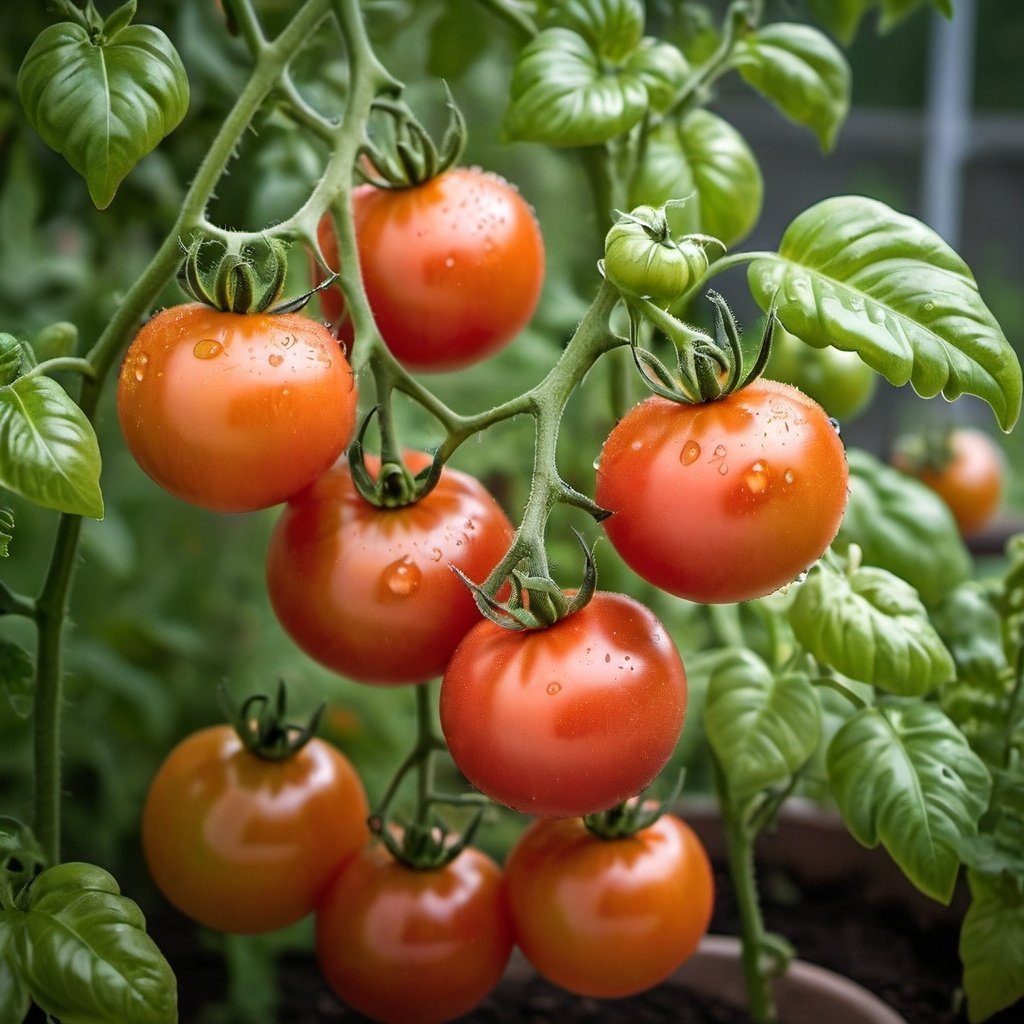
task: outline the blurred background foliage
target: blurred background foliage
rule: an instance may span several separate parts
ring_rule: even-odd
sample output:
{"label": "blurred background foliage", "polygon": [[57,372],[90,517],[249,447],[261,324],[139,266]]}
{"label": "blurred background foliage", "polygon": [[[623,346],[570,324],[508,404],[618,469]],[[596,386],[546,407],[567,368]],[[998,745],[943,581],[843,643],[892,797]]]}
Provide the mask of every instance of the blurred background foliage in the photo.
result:
{"label": "blurred background foliage", "polygon": [[[86,527],[68,636],[65,856],[103,864],[144,904],[151,890],[140,863],[137,830],[144,791],[159,760],[186,732],[219,719],[216,691],[224,683],[238,697],[287,681],[298,713],[329,700],[322,731],[354,759],[375,801],[413,736],[413,694],[352,684],[318,668],[291,644],[270,612],[263,581],[265,544],[278,512],[226,517],[190,508],[157,489],[124,452],[110,394],[100,426],[107,517]],[[193,96],[186,121],[128,177],[108,211],[96,212],[78,175],[34,136],[19,109],[14,84],[21,57],[49,19],[41,4],[0,6],[0,329],[29,339],[53,321],[72,321],[87,349],[164,234],[195,168],[247,73],[248,57],[213,0],[140,0],[138,20],[161,26],[177,45],[189,74]],[[500,129],[509,72],[520,39],[477,0],[366,0],[367,24],[387,66],[408,84],[409,101],[428,123],[444,124],[443,77],[471,127],[465,162],[496,170],[515,182],[537,211],[548,249],[548,272],[540,311],[530,329],[501,355],[465,374],[432,377],[429,383],[452,405],[468,412],[532,387],[550,367],[597,286],[596,262],[609,218],[588,207],[586,180],[573,154],[502,142]],[[849,52],[854,80],[854,113],[835,153],[824,157],[811,138],[783,121],[729,78],[712,106],[748,134],[766,178],[766,214],[749,245],[773,248],[790,217],[827,193],[862,191],[916,214],[920,117],[926,76],[928,17],[921,11],[884,37],[867,18]],[[1024,7],[1016,0],[987,0],[979,5],[976,111],[1016,129],[1018,144],[970,166],[963,250],[1008,337],[1016,343],[1024,327],[1021,167],[1024,156]],[[260,118],[222,183],[211,215],[226,225],[256,229],[284,217],[302,202],[325,164],[323,145],[303,137],[278,110]],[[706,667],[695,653],[751,612],[698,610],[639,583],[618,564],[609,545],[597,544],[602,587],[628,590],[649,603],[674,633],[687,663],[696,704]],[[514,518],[525,500],[532,455],[531,424],[513,421],[465,444],[453,464],[482,476]],[[575,395],[562,430],[561,461],[568,481],[589,494],[599,445],[610,427],[609,371],[601,364]],[[56,519],[3,494],[17,521],[9,556],[0,567],[11,586],[33,594],[41,582]],[[5,814],[28,815],[30,750],[28,725],[0,698],[0,806]],[[326,111],[342,108],[345,70],[340,44],[328,34],[305,53],[296,76],[308,96]],[[707,4],[706,19],[672,0],[648,0],[651,25],[698,53],[724,4]],[[846,440],[879,449],[915,398],[881,389],[874,406],[843,431]],[[582,566],[569,524],[593,541],[598,532],[582,514],[557,510],[549,529],[555,573],[566,587],[576,584]],[[481,830],[482,844],[498,852],[514,833],[515,822],[496,813],[493,827]],[[700,786],[699,730],[686,730],[677,760],[697,765],[687,787]],[[431,425],[408,409],[405,441],[424,446],[437,439]],[[769,20],[805,18],[803,2],[769,2]],[[260,0],[269,30],[293,8],[292,0]],[[296,252],[288,292],[304,291],[307,275],[305,255]],[[985,193],[984,230],[971,229],[977,187]],[[0,630],[31,648],[32,638],[4,621]],[[1008,449],[1018,466],[1024,455],[1011,438]],[[162,302],[181,302],[181,292],[171,286]]]}

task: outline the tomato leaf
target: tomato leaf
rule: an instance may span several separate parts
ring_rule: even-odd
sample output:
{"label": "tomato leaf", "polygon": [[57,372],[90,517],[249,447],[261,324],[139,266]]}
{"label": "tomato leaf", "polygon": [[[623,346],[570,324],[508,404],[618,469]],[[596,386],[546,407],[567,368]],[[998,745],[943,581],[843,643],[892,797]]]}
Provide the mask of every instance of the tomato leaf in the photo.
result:
{"label": "tomato leaf", "polygon": [[910,880],[925,894],[948,904],[960,865],[959,844],[977,832],[977,822],[987,806],[991,785],[990,774],[953,723],[934,705],[919,701],[892,700],[859,711],[838,730],[827,751],[827,768],[832,792],[849,831],[862,845],[873,848],[881,843]]}
{"label": "tomato leaf", "polygon": [[13,533],[15,525],[14,515],[11,509],[0,506],[0,557],[9,557],[9,544],[13,539]]}
{"label": "tomato leaf", "polygon": [[764,27],[742,39],[736,47],[735,64],[744,80],[777,106],[789,119],[814,131],[823,150],[830,150],[849,111],[851,91],[851,72],[845,56],[825,34],[812,26],[794,23],[776,23]]}
{"label": "tomato leaf", "polygon": [[0,638],[0,683],[15,713],[21,718],[27,718],[31,711],[34,682],[34,665],[31,657],[19,644]]}
{"label": "tomato leaf", "polygon": [[955,677],[953,659],[934,629],[914,588],[885,570],[870,566],[859,566],[842,573],[819,562],[800,585],[787,614],[798,641],[820,661],[847,676],[902,696],[921,696]]}
{"label": "tomato leaf", "polygon": [[10,385],[0,389],[0,485],[43,507],[99,519],[103,517],[103,502],[99,484],[101,461],[99,446],[92,426],[80,409],[56,381],[44,376],[21,377]]}
{"label": "tomato leaf", "polygon": [[751,232],[760,217],[763,198],[763,181],[756,158],[743,138],[729,123],[709,111],[697,109],[681,117],[669,117],[649,132],[644,158],[630,187],[630,206],[648,205],[659,207],[669,200],[688,199],[684,207],[670,211],[673,227],[683,233],[704,233],[718,238],[726,245],[733,245]]}
{"label": "tomato leaf", "polygon": [[960,935],[959,950],[964,969],[963,982],[967,1000],[969,1020],[974,1024],[1011,1005],[1024,996],[1024,891],[1019,880],[1003,876],[988,876],[972,870],[967,873],[971,902],[964,917]]}
{"label": "tomato leaf", "polygon": [[20,912],[13,910],[0,910],[0,1024],[21,1024],[30,1009],[30,996],[22,978],[14,952],[14,935],[24,916]]}
{"label": "tomato leaf", "polygon": [[155,27],[140,25],[120,27],[122,9],[111,16],[113,33],[94,42],[84,26],[65,21],[45,28],[31,45],[18,73],[17,87],[26,115],[45,143],[61,154],[85,178],[93,202],[101,210],[110,204],[122,180],[142,157],[181,122],[187,110],[189,97],[187,75],[177,52],[165,34]]}
{"label": "tomato leaf", "polygon": [[764,789],[786,781],[802,767],[814,752],[820,739],[822,726],[821,706],[814,688],[804,673],[787,672],[777,675],[755,654],[749,650],[735,649],[729,658],[715,665],[708,683],[704,719],[708,739],[726,776],[731,796],[740,802]]}
{"label": "tomato leaf", "polygon": [[785,231],[778,254],[755,260],[748,269],[750,288],[765,311],[774,303],[783,326],[809,344],[855,351],[873,368],[898,387],[910,382],[921,396],[932,397],[940,392],[950,401],[967,392],[988,401],[1004,430],[1009,430],[1019,415],[1022,389],[1021,369],[1014,351],[981,296],[968,266],[937,234],[913,218],[898,213],[879,201],[857,196],[843,196],[822,201],[798,216]]}
{"label": "tomato leaf", "polygon": [[834,547],[843,552],[851,542],[861,547],[863,563],[886,569],[912,585],[927,605],[931,606],[971,574],[971,561],[949,509],[940,497],[923,484],[885,464],[861,449],[849,448],[847,454],[849,473],[849,500]]}
{"label": "tomato leaf", "polygon": [[555,26],[569,29],[584,38],[602,60],[617,63],[627,58],[638,44],[642,36],[645,12],[642,0],[563,0],[551,5],[543,23],[545,28]]}
{"label": "tomato leaf", "polygon": [[26,986],[37,1005],[66,1024],[174,1024],[177,1020],[177,994],[173,972],[145,930],[145,919],[135,903],[121,895],[115,879],[102,869],[83,863],[67,863],[46,870],[33,882],[20,926],[15,929],[13,945]]}

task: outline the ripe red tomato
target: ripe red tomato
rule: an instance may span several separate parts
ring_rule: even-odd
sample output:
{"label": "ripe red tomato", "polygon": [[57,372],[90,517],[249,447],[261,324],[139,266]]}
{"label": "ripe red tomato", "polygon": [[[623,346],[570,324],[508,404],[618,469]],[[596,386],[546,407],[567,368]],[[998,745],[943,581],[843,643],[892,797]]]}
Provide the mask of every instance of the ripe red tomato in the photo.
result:
{"label": "ripe red tomato", "polygon": [[233,729],[224,725],[202,729],[183,740],[164,760],[149,789],[142,817],[142,843],[150,873],[164,896],[182,912],[207,927],[229,933],[256,934],[283,928],[310,914],[343,863],[367,842],[367,802],[363,787],[350,762],[336,749],[315,737],[285,761],[266,760],[247,750]]}
{"label": "ripe red tomato", "polygon": [[535,969],[551,981],[573,992],[594,997],[621,997],[644,990],[663,981],[691,955],[708,929],[714,901],[714,880],[708,856],[693,830],[678,818],[664,813],[655,823],[627,838],[603,839],[590,833],[579,818],[535,822],[520,838],[506,861],[505,882],[516,942]]}
{"label": "ripe red tomato", "polygon": [[[502,509],[476,479],[447,467],[429,495],[412,505],[391,509],[378,508],[363,499],[355,489],[348,463],[343,460],[288,505],[272,534],[267,561],[267,582],[272,607],[285,630],[307,654],[339,674],[365,683],[418,683],[440,675],[459,641],[481,618],[470,590],[451,569],[455,565],[474,582],[482,582],[506,552],[514,532]],[[430,462],[424,453],[409,452],[405,459],[414,473]]]}
{"label": "ripe red tomato", "polygon": [[899,468],[915,476],[942,497],[952,512],[962,535],[968,536],[981,530],[993,519],[1000,503],[1005,473],[1005,465],[1001,451],[997,445],[984,431],[971,428],[962,428],[951,431],[948,438],[949,450],[949,461],[941,467],[926,464],[914,466],[896,452],[892,461]]}
{"label": "ripe red tomato", "polygon": [[647,608],[623,595],[598,592],[586,607],[547,628],[514,633],[486,619],[468,633],[448,664],[441,687],[440,704],[441,725],[453,760],[472,785],[500,803],[538,817],[568,817],[584,815],[614,806],[644,790],[664,767],[678,739],[685,714],[687,691],[683,664],[665,628]]}
{"label": "ripe red tomato", "polygon": [[373,1019],[394,1024],[433,1024],[467,1013],[489,993],[504,972],[513,945],[511,925],[502,894],[500,869],[487,856],[473,848],[464,849],[451,863],[440,869],[413,870],[393,860],[380,844],[365,847],[340,873],[319,908],[316,921],[316,947],[319,964],[328,983],[342,1000]]}
{"label": "ripe red tomato", "polygon": [[[367,297],[382,336],[392,353],[407,368],[418,371],[452,370],[475,363],[503,348],[530,320],[538,302],[544,277],[545,256],[542,236],[533,213],[518,191],[497,175],[474,168],[454,168],[416,187],[387,190],[364,185],[354,191],[353,208],[360,266]],[[321,221],[318,237],[322,252],[332,268],[339,266],[337,245],[330,219]],[[324,312],[334,322],[344,309],[338,289],[321,295]]]}
{"label": "ripe red tomato", "polygon": [[699,602],[735,602],[762,596],[793,580],[825,551],[838,530],[847,501],[848,472],[844,450],[834,426],[820,406],[791,386],[762,379],[720,400],[690,406],[653,396],[632,409],[610,434],[603,447],[597,474],[596,501],[614,514],[603,523],[612,544],[634,571],[663,590]]}
{"label": "ripe red tomato", "polygon": [[232,314],[196,303],[165,309],[148,321],[131,344],[122,367],[118,390],[118,413],[126,443],[142,469],[167,490],[190,503],[221,512],[251,511],[283,502],[323,473],[344,449],[353,431],[357,397],[351,370],[337,342],[323,326],[299,314]]}

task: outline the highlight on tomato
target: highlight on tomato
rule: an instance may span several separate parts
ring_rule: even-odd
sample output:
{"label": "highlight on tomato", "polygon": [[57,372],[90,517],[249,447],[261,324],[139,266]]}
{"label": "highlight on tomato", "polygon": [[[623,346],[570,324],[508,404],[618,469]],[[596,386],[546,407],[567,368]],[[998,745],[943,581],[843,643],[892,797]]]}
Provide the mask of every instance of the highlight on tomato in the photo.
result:
{"label": "highlight on tomato", "polygon": [[[510,546],[514,531],[505,513],[477,479],[445,466],[437,484],[423,498],[401,507],[383,508],[371,504],[357,492],[349,463],[342,460],[287,506],[272,534],[267,559],[267,584],[271,605],[281,625],[303,651],[330,669],[354,681],[389,684],[418,683],[440,675],[460,640],[481,618],[470,589],[458,578],[453,566],[473,581],[482,582]],[[430,464],[427,454],[409,451],[403,458],[413,474]],[[380,463],[367,458],[367,467],[374,474]]]}
{"label": "highlight on tomato", "polygon": [[352,371],[338,342],[323,325],[297,313],[225,313],[199,302],[167,308],[148,320],[132,342],[122,365],[117,394],[118,416],[126,444],[142,469],[163,488],[189,503],[219,512],[244,512],[269,507],[287,500],[327,470],[343,451],[353,433],[357,398]]}
{"label": "highlight on tomato", "polygon": [[583,608],[545,628],[513,631],[486,619],[470,630],[451,658],[441,683],[440,722],[453,760],[472,785],[496,801],[536,817],[570,817],[593,813],[623,802],[646,788],[664,767],[680,735],[687,702],[686,678],[682,661],[666,629],[648,608],[623,595],[598,591]]}
{"label": "highlight on tomato", "polygon": [[271,760],[249,750],[232,727],[222,725],[205,728],[185,738],[165,759],[149,787],[142,816],[142,844],[148,868],[159,890],[180,911],[208,928],[230,933],[255,934],[278,930],[311,914],[342,865],[366,843],[368,806],[362,783],[348,759],[337,749],[315,737],[281,760]]}
{"label": "highlight on tomato", "polygon": [[490,858],[470,845],[445,866],[416,870],[396,861],[380,843],[365,846],[339,873],[319,907],[316,918],[316,952],[321,971],[333,991],[348,1005],[376,1020],[398,1024],[433,1024],[466,1014],[484,998],[501,979],[513,947],[512,928],[502,890],[500,869]]}
{"label": "highlight on tomato", "polygon": [[821,556],[837,533],[847,501],[848,473],[844,450],[835,425],[819,405],[788,384],[760,379],[715,401],[686,404],[654,395],[633,408],[617,425],[604,443],[597,469],[596,502],[613,514],[602,524],[615,549],[636,573],[661,589],[690,600],[709,603],[742,601],[763,596],[794,580]]}
{"label": "highlight on tomato", "polygon": [[[475,168],[457,167],[411,187],[386,189],[364,184],[353,191],[353,212],[362,280],[375,321],[388,348],[406,368],[416,371],[446,371],[468,366],[500,351],[527,325],[537,307],[544,279],[545,249],[534,213],[518,191],[498,175]],[[338,246],[332,223],[326,216],[319,225],[318,242],[330,267],[339,268]],[[321,300],[325,314],[335,321],[345,314],[339,288],[323,293]]]}
{"label": "highlight on tomato", "polygon": [[516,942],[535,969],[548,980],[575,993],[600,998],[628,996],[660,983],[691,957],[708,928],[714,903],[714,881],[709,859],[698,837],[686,823],[671,814],[664,814],[631,835],[609,839],[595,834],[578,818],[534,822],[518,840],[505,863],[505,885]]}

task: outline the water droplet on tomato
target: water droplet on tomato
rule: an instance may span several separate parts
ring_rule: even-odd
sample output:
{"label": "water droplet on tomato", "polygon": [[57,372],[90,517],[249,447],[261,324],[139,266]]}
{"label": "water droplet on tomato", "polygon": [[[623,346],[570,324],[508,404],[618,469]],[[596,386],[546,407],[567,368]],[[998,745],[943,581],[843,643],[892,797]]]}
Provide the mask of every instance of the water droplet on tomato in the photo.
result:
{"label": "water droplet on tomato", "polygon": [[764,492],[767,488],[770,482],[770,475],[767,464],[759,461],[752,464],[747,470],[744,475],[744,483],[751,494],[758,495]]}
{"label": "water droplet on tomato", "polygon": [[720,475],[727,475],[729,470],[728,465],[723,461],[719,466],[718,471]]}
{"label": "water droplet on tomato", "polygon": [[640,439],[636,439],[632,441],[630,446],[632,451],[639,452],[643,447],[643,443]]}
{"label": "water droplet on tomato", "polygon": [[142,366],[146,366],[149,362],[149,357],[147,353],[143,352],[138,354],[137,361],[138,365]]}
{"label": "water droplet on tomato", "polygon": [[455,265],[455,260],[453,256],[448,256],[445,260],[445,267],[449,269],[453,268]]}
{"label": "water droplet on tomato", "polygon": [[298,339],[293,335],[287,334],[282,337],[280,344],[283,348],[288,349],[294,346]]}
{"label": "water droplet on tomato", "polygon": [[273,353],[268,356],[268,362],[271,366],[278,367],[283,363],[284,357],[278,353]]}
{"label": "water droplet on tomato", "polygon": [[441,549],[437,547],[433,547],[431,551],[431,557],[432,561],[436,562],[440,562],[443,556]]}
{"label": "water droplet on tomato", "polygon": [[223,351],[223,347],[221,343],[213,339],[203,339],[195,343],[193,350],[193,354],[195,358],[206,360],[214,358],[220,355]]}
{"label": "water droplet on tomato", "polygon": [[833,429],[835,430],[836,434],[840,434],[841,428],[839,421],[835,417],[830,417],[829,422]]}
{"label": "water droplet on tomato", "polygon": [[559,693],[562,687],[560,683],[556,681],[552,681],[547,685],[546,690],[547,694],[553,696]]}
{"label": "water droplet on tomato", "polygon": [[396,597],[407,597],[414,593],[419,587],[421,580],[421,573],[419,569],[408,555],[388,565],[383,572],[383,581],[388,591]]}
{"label": "water droplet on tomato", "polygon": [[691,465],[700,457],[701,451],[700,445],[696,442],[692,440],[688,440],[684,445],[680,454],[680,461],[682,465],[687,466]]}
{"label": "water droplet on tomato", "polygon": [[134,377],[137,382],[141,383],[145,378],[145,372],[144,367],[137,365],[134,371]]}
{"label": "water droplet on tomato", "polygon": [[796,477],[794,472],[791,468],[787,468],[784,473],[783,476],[784,483],[787,485],[792,485],[795,481]]}
{"label": "water droplet on tomato", "polygon": [[727,454],[727,448],[722,444],[720,444],[715,447],[713,455],[715,459],[724,459]]}

